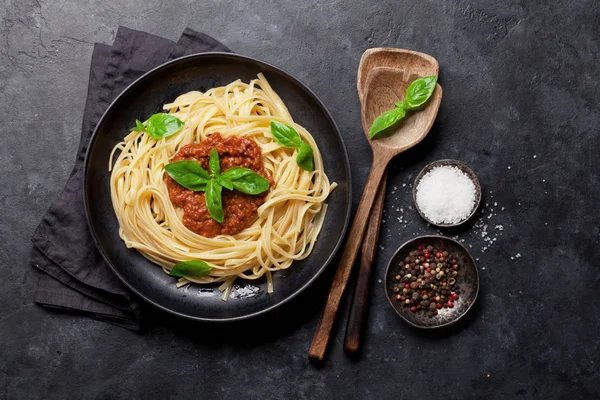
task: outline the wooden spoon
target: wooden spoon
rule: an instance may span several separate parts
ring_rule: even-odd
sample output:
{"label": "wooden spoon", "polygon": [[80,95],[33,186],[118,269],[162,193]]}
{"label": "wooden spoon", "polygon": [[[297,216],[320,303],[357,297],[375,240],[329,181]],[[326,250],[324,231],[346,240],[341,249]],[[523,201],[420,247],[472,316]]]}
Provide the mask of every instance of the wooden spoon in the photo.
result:
{"label": "wooden spoon", "polygon": [[[344,343],[344,351],[349,354],[355,353],[360,349],[367,315],[372,266],[375,256],[384,202],[387,173],[387,168],[377,193],[363,241],[358,274],[348,318]],[[364,85],[369,72],[376,67],[393,67],[403,71],[418,66],[420,76],[437,76],[439,71],[439,65],[436,59],[426,54],[402,49],[384,48],[368,49],[362,56],[357,77],[357,87],[359,98],[363,102],[365,91]]]}
{"label": "wooden spoon", "polygon": [[[375,196],[389,161],[396,155],[418,144],[427,134],[435,120],[442,96],[442,89],[438,84],[435,91],[423,110],[410,113],[397,127],[388,130],[388,134],[375,140],[369,140],[373,154],[373,161],[370,173],[350,231],[342,257],[334,278],[325,309],[317,327],[309,353],[309,359],[323,360],[339,304],[343,295],[367,225]],[[428,75],[420,72],[424,69],[428,69],[420,58],[414,56],[416,52],[406,51],[402,57],[398,51],[391,51],[390,62],[404,62],[407,67],[403,70],[387,67],[370,67],[361,60],[361,66],[370,68],[364,83],[359,80],[358,87],[364,87],[364,94],[361,98],[361,115],[364,132],[368,139],[370,127],[375,118],[384,112],[395,107],[395,102],[402,100],[406,89],[415,78]],[[368,50],[363,57],[367,56]]]}

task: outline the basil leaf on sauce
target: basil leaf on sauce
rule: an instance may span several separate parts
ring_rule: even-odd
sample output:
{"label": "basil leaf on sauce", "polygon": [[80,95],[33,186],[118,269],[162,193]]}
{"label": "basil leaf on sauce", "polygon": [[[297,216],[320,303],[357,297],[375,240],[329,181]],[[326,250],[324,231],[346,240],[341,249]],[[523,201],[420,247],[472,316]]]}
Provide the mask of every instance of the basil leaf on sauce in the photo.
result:
{"label": "basil leaf on sauce", "polygon": [[297,154],[296,162],[301,168],[308,171],[314,171],[313,156],[313,151],[311,147],[306,142],[302,141],[300,145],[297,148],[298,156]]}
{"label": "basil leaf on sauce", "polygon": [[220,184],[224,187],[230,190],[233,190],[234,188],[233,183],[222,174],[215,177],[215,178],[219,184]]}
{"label": "basil leaf on sauce", "polygon": [[287,148],[297,148],[302,141],[298,132],[292,127],[275,121],[271,121],[271,133],[276,142],[280,145]]}
{"label": "basil leaf on sauce", "polygon": [[246,194],[255,195],[262,193],[268,190],[270,186],[270,182],[262,176],[247,168],[238,167],[234,167],[225,171],[221,176],[232,182],[234,189]]}
{"label": "basil leaf on sauce", "polygon": [[406,91],[405,102],[407,110],[413,110],[417,109],[423,105],[431,96],[436,86],[437,78],[436,76],[430,76],[426,77],[420,78],[412,82]]}
{"label": "basil leaf on sauce", "polygon": [[222,187],[215,179],[210,179],[206,186],[205,198],[206,206],[210,216],[215,220],[220,223],[222,223],[224,219],[224,212],[223,212],[221,195]]}
{"label": "basil leaf on sauce", "polygon": [[[217,148],[212,148],[209,160],[210,175],[197,161],[180,161],[165,165],[165,171],[178,183],[189,190],[205,192],[205,201],[209,216],[221,224],[224,219],[221,196],[223,187],[232,190],[237,190],[243,193],[253,195],[262,193],[269,189],[271,183],[262,176],[247,168],[237,167],[230,168],[221,174],[219,158]],[[312,150],[309,145],[301,141],[299,149],[303,148],[303,153],[310,153],[310,164],[312,168]]]}
{"label": "basil leaf on sauce", "polygon": [[406,115],[406,111],[402,108],[396,108],[385,112],[376,118],[371,126],[369,135],[371,140],[373,139],[382,132],[396,124],[399,121]]}
{"label": "basil leaf on sauce", "polygon": [[211,177],[201,166],[197,161],[179,161],[165,165],[165,170],[175,181],[189,190],[198,191],[204,191],[208,182],[210,181]]}
{"label": "basil leaf on sauce", "polygon": [[146,130],[145,126],[144,125],[140,120],[136,119],[136,127],[132,128],[131,127],[131,131],[140,132],[145,132]]}
{"label": "basil leaf on sauce", "polygon": [[170,114],[166,113],[158,113],[153,115],[148,119],[147,126],[147,131],[149,135],[153,138],[157,140],[170,136],[178,132],[184,125],[182,121],[176,117]]}
{"label": "basil leaf on sauce", "polygon": [[205,262],[201,260],[190,260],[188,261],[180,262],[174,265],[169,272],[169,275],[179,277],[197,277],[206,276],[210,274],[212,268]]}
{"label": "basil leaf on sauce", "polygon": [[213,177],[215,177],[220,174],[221,169],[220,168],[219,157],[217,149],[213,147],[210,154],[209,163],[210,172]]}

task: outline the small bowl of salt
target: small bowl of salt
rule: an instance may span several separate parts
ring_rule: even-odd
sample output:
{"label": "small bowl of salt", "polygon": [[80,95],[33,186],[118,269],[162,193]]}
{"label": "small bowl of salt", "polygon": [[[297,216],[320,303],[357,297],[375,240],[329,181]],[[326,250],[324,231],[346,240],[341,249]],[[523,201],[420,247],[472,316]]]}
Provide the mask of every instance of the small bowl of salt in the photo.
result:
{"label": "small bowl of salt", "polygon": [[427,222],[440,227],[452,227],[460,225],[467,221],[477,212],[481,199],[481,188],[478,178],[471,168],[462,162],[450,159],[446,159],[433,162],[424,167],[416,178],[413,187],[413,199],[418,212]]}

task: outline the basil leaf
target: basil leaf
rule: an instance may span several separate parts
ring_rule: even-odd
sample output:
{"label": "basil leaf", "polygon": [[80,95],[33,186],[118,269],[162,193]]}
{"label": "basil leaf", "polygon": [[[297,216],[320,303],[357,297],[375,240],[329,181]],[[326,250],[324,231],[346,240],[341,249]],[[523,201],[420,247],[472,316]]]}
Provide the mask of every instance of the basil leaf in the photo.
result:
{"label": "basil leaf", "polygon": [[234,189],[246,194],[254,195],[262,193],[268,190],[270,186],[270,182],[262,176],[247,168],[238,167],[234,167],[225,171],[225,172],[220,176],[232,182]]}
{"label": "basil leaf", "polygon": [[230,190],[233,190],[234,188],[233,183],[223,175],[219,175],[215,178],[220,185]]}
{"label": "basil leaf", "polygon": [[219,157],[217,149],[213,147],[210,154],[209,163],[210,172],[213,176],[217,176],[220,172],[220,168]]}
{"label": "basil leaf", "polygon": [[377,117],[373,123],[370,129],[370,139],[374,138],[383,131],[389,128],[395,124],[399,121],[406,115],[406,111],[402,108],[396,108],[383,113]]}
{"label": "basil leaf", "polygon": [[205,262],[201,260],[190,260],[188,261],[180,262],[174,265],[169,272],[169,275],[179,277],[197,277],[206,276],[210,274],[212,268]]}
{"label": "basil leaf", "polygon": [[145,126],[143,124],[140,120],[136,119],[136,127],[132,128],[131,127],[131,131],[140,132],[145,132],[146,130]]}
{"label": "basil leaf", "polygon": [[147,127],[147,131],[150,136],[156,140],[164,138],[172,135],[179,131],[184,125],[182,121],[176,117],[170,114],[164,113],[158,113],[151,116],[148,120]]}
{"label": "basil leaf", "polygon": [[278,144],[284,147],[289,148],[295,148],[299,146],[302,141],[299,134],[293,127],[275,121],[271,121],[271,134]]}
{"label": "basil leaf", "polygon": [[221,194],[222,186],[215,179],[211,179],[206,186],[205,198],[207,209],[211,217],[218,222],[222,224],[224,217],[224,211],[223,213]]}
{"label": "basil leaf", "polygon": [[165,165],[165,170],[175,181],[189,190],[198,191],[204,191],[208,182],[210,181],[210,176],[201,166],[197,161],[179,161]]}
{"label": "basil leaf", "polygon": [[314,171],[313,156],[313,151],[310,145],[303,141],[300,144],[297,149],[297,153],[296,163],[303,169],[309,171]]}
{"label": "basil leaf", "polygon": [[436,86],[437,78],[436,76],[427,76],[429,77],[420,78],[413,81],[407,89],[405,99],[405,103],[408,110],[413,110],[417,109],[423,105],[431,96]]}
{"label": "basil leaf", "polygon": [[396,107],[399,108],[406,110],[407,105],[406,104],[404,101],[400,101],[395,103]]}

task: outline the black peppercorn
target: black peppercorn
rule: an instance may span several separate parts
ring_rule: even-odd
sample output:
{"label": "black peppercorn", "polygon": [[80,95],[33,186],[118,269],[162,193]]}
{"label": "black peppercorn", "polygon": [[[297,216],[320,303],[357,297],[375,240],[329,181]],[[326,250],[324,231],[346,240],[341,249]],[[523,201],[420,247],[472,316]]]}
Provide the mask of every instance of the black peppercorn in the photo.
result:
{"label": "black peppercorn", "polygon": [[459,265],[456,258],[447,250],[436,248],[431,244],[412,251],[396,267],[392,277],[401,284],[392,286],[395,300],[401,301],[403,306],[408,308],[413,312],[422,312],[431,317],[438,315],[438,308],[448,308],[453,307],[453,302],[458,300],[459,291],[454,289],[458,276]]}

